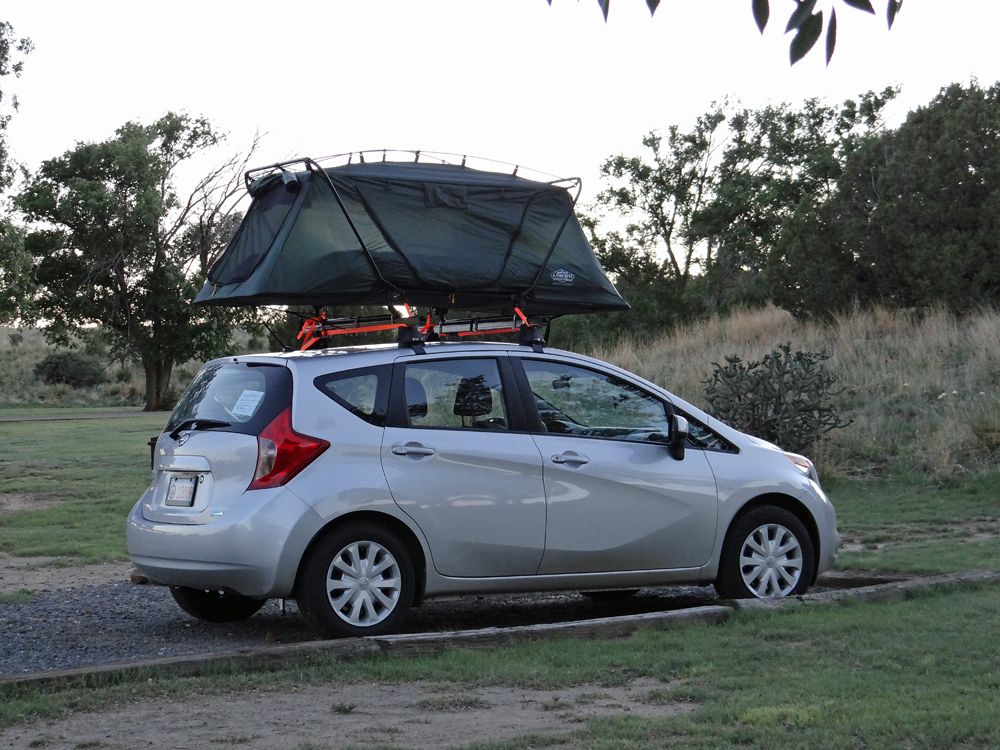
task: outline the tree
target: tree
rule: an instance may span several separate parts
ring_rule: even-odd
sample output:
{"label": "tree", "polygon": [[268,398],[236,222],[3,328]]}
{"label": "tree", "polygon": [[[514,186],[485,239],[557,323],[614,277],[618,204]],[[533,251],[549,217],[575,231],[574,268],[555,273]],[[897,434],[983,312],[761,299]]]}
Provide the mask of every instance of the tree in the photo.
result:
{"label": "tree", "polygon": [[687,131],[671,126],[664,136],[652,132],[643,139],[645,153],[640,156],[614,156],[606,161],[601,172],[611,185],[597,196],[598,220],[590,221],[592,242],[606,270],[613,275],[623,294],[637,308],[630,316],[640,329],[654,331],[686,318],[739,305],[758,304],[772,298],[785,282],[788,264],[778,240],[792,215],[801,221],[816,214],[817,207],[833,193],[847,158],[881,128],[881,111],[897,92],[890,88],[878,93],[872,92],[831,107],[811,98],[798,107],[782,104],[751,110],[715,104]]}
{"label": "tree", "polygon": [[553,341],[588,347],[624,335],[635,337],[654,334],[692,316],[692,296],[688,289],[703,258],[701,239],[692,231],[695,218],[716,189],[715,157],[726,117],[723,105],[715,105],[688,131],[672,125],[664,135],[653,131],[643,138],[644,156],[615,155],[605,160],[600,173],[610,185],[598,195],[593,215],[581,217],[598,258],[632,308],[629,312],[575,317],[555,324]]}
{"label": "tree", "polygon": [[68,344],[71,336],[94,324],[102,325],[117,356],[140,361],[146,376],[146,410],[165,408],[173,364],[191,357],[211,357],[228,343],[231,328],[223,312],[192,307],[189,302],[202,282],[209,261],[225,240],[223,233],[230,224],[239,179],[231,175],[247,161],[234,158],[201,180],[185,200],[178,195],[173,181],[179,166],[219,143],[220,137],[206,119],[169,113],[149,126],[131,122],[118,129],[114,137],[101,143],[83,143],[59,157],[46,161],[17,198],[17,204],[36,228],[25,237],[25,248],[35,262],[37,290],[27,314],[44,325],[47,338],[55,343]]}
{"label": "tree", "polygon": [[1000,218],[1000,83],[985,90],[974,82],[967,86],[952,84],[927,105],[911,112],[899,128],[868,140],[848,156],[834,192],[804,221],[783,235],[779,244],[790,271],[781,302],[791,309],[816,313],[834,312],[855,301],[916,308],[943,305],[960,312],[1000,303],[1000,245],[997,241]]}
{"label": "tree", "polygon": [[[823,33],[825,16],[826,19],[825,52],[827,65],[832,58],[837,40],[837,24],[836,7],[831,5],[828,16],[823,10],[816,10],[817,0],[795,0],[795,6],[789,16],[785,33],[795,32],[790,43],[790,62],[793,66],[810,51]],[[759,31],[763,33],[770,19],[770,0],[750,0],[752,14]],[[887,24],[890,30],[902,5],[902,0],[887,0],[886,7]],[[876,12],[870,0],[841,0],[846,6],[875,15]],[[610,9],[610,0],[597,0],[606,22]],[[652,16],[658,8],[661,0],[645,0]]]}
{"label": "tree", "polygon": [[697,263],[698,237],[693,230],[693,222],[717,187],[713,158],[719,148],[720,128],[727,118],[720,104],[698,118],[691,132],[683,132],[676,126],[669,127],[665,138],[655,131],[643,137],[643,146],[651,152],[649,162],[640,157],[619,155],[609,158],[602,167],[601,174],[613,184],[597,196],[599,206],[618,212],[628,223],[623,232],[612,231],[603,242],[602,258],[607,270],[620,275],[636,265],[640,257],[646,263],[662,255],[661,271],[683,292]]}
{"label": "tree", "polygon": [[701,296],[708,309],[760,303],[773,298],[788,274],[789,259],[783,256],[782,236],[797,223],[811,221],[817,215],[818,207],[833,194],[847,158],[882,129],[882,110],[897,95],[897,89],[888,88],[880,92],[869,92],[833,107],[811,98],[796,108],[788,104],[771,105],[758,110],[740,110],[728,118],[729,136],[719,161],[716,180],[718,188],[695,219],[694,232],[705,242],[705,272],[699,280]]}
{"label": "tree", "polygon": [[[0,79],[10,76],[19,77],[23,69],[23,57],[32,51],[32,42],[26,38],[15,39],[13,27],[7,21],[0,21]],[[9,187],[14,176],[14,166],[11,162],[6,140],[5,132],[12,115],[18,108],[17,96],[8,96],[0,87],[0,192]]]}
{"label": "tree", "polygon": [[[23,232],[8,219],[5,200],[0,199],[0,210],[4,211],[0,218],[0,321],[11,321],[17,314],[19,300],[30,291],[31,263],[24,251],[23,242]],[[13,28],[9,22],[0,22],[0,81],[9,76],[19,77],[23,68],[23,56],[31,52],[32,46],[30,39],[15,37]],[[0,197],[10,185],[17,171],[8,151],[6,139],[6,128],[17,106],[16,96],[9,96],[0,87]]]}

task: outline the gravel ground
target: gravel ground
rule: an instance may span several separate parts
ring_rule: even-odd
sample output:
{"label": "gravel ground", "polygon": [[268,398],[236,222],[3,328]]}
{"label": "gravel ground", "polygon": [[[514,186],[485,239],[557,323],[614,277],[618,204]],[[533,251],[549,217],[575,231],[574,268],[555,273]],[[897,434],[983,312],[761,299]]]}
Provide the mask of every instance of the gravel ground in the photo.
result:
{"label": "gravel ground", "polygon": [[[287,603],[287,614],[281,615],[278,600],[272,600],[256,615],[245,622],[222,624],[204,623],[181,612],[165,587],[133,584],[125,581],[38,592],[26,603],[0,604],[0,675],[161,657],[227,651],[314,639],[292,601]],[[406,633],[554,622],[678,608],[714,602],[714,589],[698,587],[647,589],[629,600],[609,603],[595,603],[576,594],[550,594],[467,597],[430,601],[412,610],[403,627]]]}
{"label": "gravel ground", "polygon": [[[283,615],[278,600],[270,600],[260,612],[244,622],[222,624],[207,623],[188,616],[177,607],[165,586],[137,585],[127,579],[98,584],[81,584],[39,591],[28,602],[0,604],[0,675],[150,659],[159,657],[215,653],[316,639],[290,600]],[[630,599],[614,602],[596,602],[575,593],[475,596],[433,600],[411,610],[401,632],[413,633],[536,624],[670,610],[718,603],[713,587],[678,586],[645,589]],[[861,585],[889,579],[873,579],[870,575],[838,573],[822,577],[812,592]]]}

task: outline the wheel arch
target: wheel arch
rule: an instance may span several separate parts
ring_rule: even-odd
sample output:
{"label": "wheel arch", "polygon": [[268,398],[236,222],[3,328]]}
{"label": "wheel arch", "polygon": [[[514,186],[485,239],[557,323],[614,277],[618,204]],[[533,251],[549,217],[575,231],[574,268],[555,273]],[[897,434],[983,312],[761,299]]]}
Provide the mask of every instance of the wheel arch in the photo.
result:
{"label": "wheel arch", "polygon": [[331,520],[315,534],[301,555],[296,572],[293,595],[297,594],[305,562],[318,543],[328,535],[350,523],[372,523],[380,525],[396,534],[405,545],[413,563],[416,588],[414,595],[413,606],[419,604],[424,595],[426,584],[427,563],[421,543],[412,529],[399,519],[391,515],[375,511],[355,511],[337,517]]}
{"label": "wheel arch", "polygon": [[[753,498],[744,504],[734,515],[728,525],[724,539],[724,545],[730,542],[729,536],[732,529],[741,518],[756,508],[767,506],[779,507],[793,514],[805,527],[810,537],[817,563],[821,558],[821,543],[818,525],[815,518],[806,505],[792,496],[780,493],[768,493]],[[814,584],[818,568],[818,564],[814,570],[810,586]]]}

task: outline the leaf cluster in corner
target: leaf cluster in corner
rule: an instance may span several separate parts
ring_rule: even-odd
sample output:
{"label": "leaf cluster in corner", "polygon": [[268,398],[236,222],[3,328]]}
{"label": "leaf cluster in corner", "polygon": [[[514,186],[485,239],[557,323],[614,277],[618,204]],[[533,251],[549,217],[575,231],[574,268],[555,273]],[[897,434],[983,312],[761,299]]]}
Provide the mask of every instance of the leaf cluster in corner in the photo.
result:
{"label": "leaf cluster in corner", "polygon": [[[813,48],[823,32],[824,24],[824,11],[816,10],[817,0],[796,0],[796,6],[789,18],[786,28],[786,33],[795,32],[790,44],[790,63],[793,65],[800,60]],[[837,22],[836,9],[831,6],[826,26],[825,52],[827,65],[831,60],[837,43]],[[751,0],[752,15],[759,30],[762,34],[770,18],[770,0]],[[890,30],[902,5],[903,0],[887,0],[886,18]],[[871,0],[839,0],[849,7],[872,14],[876,13]],[[610,10],[610,0],[596,0],[606,21]],[[660,4],[660,0],[645,0],[651,14],[655,13]],[[553,0],[547,0],[550,6]]]}

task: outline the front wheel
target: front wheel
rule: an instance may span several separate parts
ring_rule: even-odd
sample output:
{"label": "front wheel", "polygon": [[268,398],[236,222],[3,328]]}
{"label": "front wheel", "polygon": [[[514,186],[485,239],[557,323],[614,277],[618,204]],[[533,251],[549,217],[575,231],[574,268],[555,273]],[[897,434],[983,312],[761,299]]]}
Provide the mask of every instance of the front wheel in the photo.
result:
{"label": "front wheel", "polygon": [[775,506],[762,506],[749,511],[734,522],[726,536],[715,586],[719,595],[724,598],[779,598],[804,593],[815,577],[816,559],[812,541],[802,522],[791,512]]}
{"label": "front wheel", "polygon": [[247,619],[256,613],[265,603],[266,599],[256,599],[220,590],[205,590],[179,586],[171,586],[170,591],[178,606],[187,613],[204,621],[218,623],[234,622]]}
{"label": "front wheel", "polygon": [[372,523],[355,523],[337,529],[319,542],[310,552],[302,569],[297,592],[298,605],[306,619],[317,632],[328,637],[377,635],[393,631],[406,614],[413,600],[415,585],[414,567],[405,545],[390,531]]}

